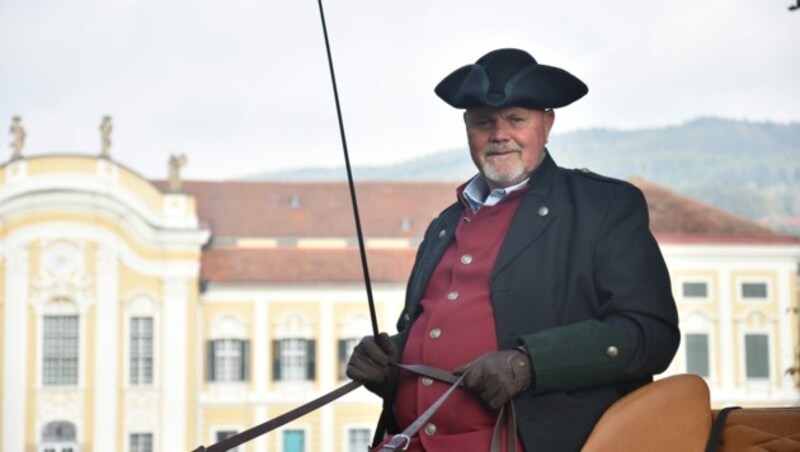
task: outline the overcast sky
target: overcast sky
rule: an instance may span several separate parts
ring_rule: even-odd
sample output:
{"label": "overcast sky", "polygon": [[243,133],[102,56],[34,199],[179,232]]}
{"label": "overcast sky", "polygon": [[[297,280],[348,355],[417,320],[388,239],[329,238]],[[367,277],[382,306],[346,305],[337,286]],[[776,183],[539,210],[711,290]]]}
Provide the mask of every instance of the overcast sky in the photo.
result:
{"label": "overcast sky", "polygon": [[[149,178],[166,178],[169,154],[186,153],[185,179],[226,179],[271,169],[343,165],[336,115],[316,0],[70,0],[0,0],[0,126],[5,130],[0,159],[11,155],[9,127],[12,115],[21,115],[27,132],[25,155],[64,152],[98,154],[102,115],[113,116],[112,157]],[[563,67],[586,82],[591,92],[579,102],[557,112],[556,133],[590,127],[630,128],[672,125],[703,115],[783,123],[800,120],[800,11],[788,12],[789,0],[556,1],[524,0],[328,0],[324,3],[352,164],[358,166],[401,161],[465,144],[460,114],[433,95],[433,87],[447,74],[498,47],[522,47],[543,63]]]}

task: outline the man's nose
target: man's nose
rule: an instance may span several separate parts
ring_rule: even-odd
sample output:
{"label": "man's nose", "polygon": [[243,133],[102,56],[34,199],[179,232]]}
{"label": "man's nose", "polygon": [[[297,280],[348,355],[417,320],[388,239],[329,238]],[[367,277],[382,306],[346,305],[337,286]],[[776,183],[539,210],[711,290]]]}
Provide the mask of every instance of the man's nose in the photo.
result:
{"label": "man's nose", "polygon": [[506,121],[498,120],[494,125],[491,131],[490,139],[493,141],[507,141],[511,139],[510,131],[511,127]]}

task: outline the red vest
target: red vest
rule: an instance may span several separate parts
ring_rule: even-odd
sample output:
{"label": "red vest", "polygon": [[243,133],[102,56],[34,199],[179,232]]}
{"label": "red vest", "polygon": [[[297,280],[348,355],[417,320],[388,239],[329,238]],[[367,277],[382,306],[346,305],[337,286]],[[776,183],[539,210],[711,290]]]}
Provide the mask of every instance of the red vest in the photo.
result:
{"label": "red vest", "polygon": [[[454,238],[433,273],[420,302],[423,310],[412,326],[403,352],[402,363],[423,364],[450,371],[487,353],[498,351],[493,308],[490,298],[490,278],[493,267],[508,228],[521,200],[522,189],[511,193],[496,205],[483,207],[476,213],[466,206],[464,217],[456,229]],[[458,388],[413,439],[409,451],[422,451],[489,450],[492,432],[498,413],[489,409],[478,397]],[[401,371],[394,411],[399,428],[405,428],[446,391],[449,385]],[[524,450],[518,439],[517,450]]]}

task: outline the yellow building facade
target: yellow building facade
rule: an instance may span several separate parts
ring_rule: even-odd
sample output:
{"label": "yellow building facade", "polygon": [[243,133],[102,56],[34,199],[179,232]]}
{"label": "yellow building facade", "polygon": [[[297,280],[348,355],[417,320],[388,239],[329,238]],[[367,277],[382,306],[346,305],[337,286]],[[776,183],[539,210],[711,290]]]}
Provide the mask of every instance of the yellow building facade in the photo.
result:
{"label": "yellow building facade", "polygon": [[[149,181],[107,157],[49,155],[14,159],[0,167],[0,420],[0,450],[8,452],[124,452],[185,451],[213,443],[293,409],[346,383],[343,368],[355,343],[371,329],[346,185],[340,183],[188,182],[176,188],[162,181]],[[685,340],[668,373],[696,372],[708,380],[715,404],[773,406],[798,404],[798,392],[789,368],[797,365],[798,323],[797,268],[800,244],[795,238],[744,226],[734,231],[687,231],[669,224],[653,214],[653,226],[671,272]],[[404,302],[405,282],[427,221],[453,200],[455,183],[366,183],[358,187],[379,328],[391,332]],[[380,410],[380,400],[362,387],[331,404],[238,448],[238,452],[364,451]],[[642,186],[655,213],[664,193]]]}

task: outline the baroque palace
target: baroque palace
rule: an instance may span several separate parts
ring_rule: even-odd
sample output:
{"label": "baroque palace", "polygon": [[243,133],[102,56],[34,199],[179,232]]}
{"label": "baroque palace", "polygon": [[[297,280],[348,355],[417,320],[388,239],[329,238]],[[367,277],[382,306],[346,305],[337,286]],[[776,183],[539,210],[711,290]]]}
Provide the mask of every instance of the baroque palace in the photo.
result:
{"label": "baroque palace", "polygon": [[[0,169],[0,418],[0,450],[7,452],[174,452],[206,446],[285,412],[346,383],[344,368],[353,345],[371,330],[347,186],[343,183],[303,183],[180,181],[179,169],[186,159],[173,157],[169,181],[149,181],[109,157],[107,144],[99,155],[45,155],[22,157],[21,146]],[[800,404],[798,388],[798,269],[800,240],[767,229],[642,180],[631,181],[645,192],[651,212],[651,226],[665,254],[680,310],[683,342],[668,374],[691,372],[706,378],[715,405],[776,406]],[[415,183],[373,182],[356,185],[380,329],[392,331],[403,302],[405,283],[420,239],[429,220],[454,199],[456,182]],[[238,452],[364,451],[381,406],[378,398],[361,388],[341,399],[245,445]]]}

